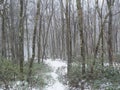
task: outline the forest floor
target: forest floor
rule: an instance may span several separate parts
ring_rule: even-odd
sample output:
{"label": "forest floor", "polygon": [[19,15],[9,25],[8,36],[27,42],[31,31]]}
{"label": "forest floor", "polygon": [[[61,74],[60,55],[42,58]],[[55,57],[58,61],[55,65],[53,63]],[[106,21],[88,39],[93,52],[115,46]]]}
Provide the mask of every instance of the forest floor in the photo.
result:
{"label": "forest floor", "polygon": [[63,84],[60,80],[59,78],[61,78],[60,75],[65,75],[67,71],[67,66],[66,62],[63,61],[59,59],[54,60],[48,59],[44,62],[47,64],[51,66],[53,70],[54,71],[50,72],[50,74],[54,80],[54,81],[53,85],[51,85],[45,88],[44,90],[67,90],[67,86],[65,85],[63,85]]}
{"label": "forest floor", "polygon": [[[51,68],[49,72],[44,73],[43,71],[43,73],[49,76],[50,76],[51,80],[50,78],[51,81],[48,81],[50,79],[46,80],[48,79],[46,77],[45,80],[49,82],[47,84],[45,87],[41,88],[41,89],[36,87],[35,89],[35,87],[31,87],[27,86],[27,82],[15,81],[13,85],[10,87],[13,87],[8,90],[68,90],[67,87],[67,85],[63,84],[62,80],[63,82],[63,75],[66,75],[67,71],[67,63],[64,61],[60,59],[54,59],[56,60],[52,59],[47,59],[43,61],[45,62],[44,63],[48,66],[50,67],[48,68]],[[22,86],[23,82],[26,86]],[[0,90],[4,90],[1,86]]]}
{"label": "forest floor", "polygon": [[[68,90],[69,90],[67,84],[66,86],[67,82],[66,84],[67,79],[66,81],[67,67],[67,62],[63,61],[65,60],[57,59],[48,59],[44,60],[44,63],[48,66],[50,66],[48,67],[52,69],[48,72],[43,74],[51,76],[52,80],[51,78],[52,81],[51,82],[47,82],[48,86],[47,84],[44,88],[41,89],[39,88],[33,88],[27,87],[29,88],[23,90]],[[13,88],[9,90],[22,90],[24,89],[20,89],[23,87],[19,87],[21,88],[19,89],[16,89],[16,86],[18,88],[18,86],[21,86],[22,82],[18,81],[14,82]],[[114,64],[114,67],[118,67],[119,66],[120,68],[120,65],[116,64]],[[88,88],[90,89],[87,88],[87,86],[85,90],[91,90],[93,89]],[[0,90],[4,90],[5,89],[1,89],[0,87]],[[105,64],[106,67],[108,64]],[[71,89],[74,90],[78,90],[76,89]],[[48,81],[50,79],[46,80]],[[45,79],[47,79],[46,77]],[[24,83],[26,83],[25,81]],[[103,88],[102,90],[104,90]]]}

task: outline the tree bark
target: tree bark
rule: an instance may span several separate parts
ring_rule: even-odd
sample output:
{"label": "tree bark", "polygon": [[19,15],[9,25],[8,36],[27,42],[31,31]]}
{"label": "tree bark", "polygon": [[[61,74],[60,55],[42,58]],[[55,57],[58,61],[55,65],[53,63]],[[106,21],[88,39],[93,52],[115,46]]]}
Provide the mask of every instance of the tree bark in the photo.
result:
{"label": "tree bark", "polygon": [[68,74],[67,72],[68,76],[68,80],[70,77],[70,73],[72,60],[72,49],[71,51],[72,48],[71,43],[72,45],[71,40],[71,35],[70,22],[70,7],[69,9],[70,5],[70,1],[68,0],[66,0],[66,39],[67,53],[67,61],[68,59],[67,64],[68,65],[67,68]]}
{"label": "tree bark", "polygon": [[36,42],[36,38],[37,30],[38,21],[40,13],[40,1],[42,0],[38,0],[37,5],[37,10],[35,18],[35,22],[33,35],[32,46],[32,57],[30,61],[29,68],[27,81],[29,82],[30,81],[32,72],[33,64],[35,56],[35,52],[36,44],[35,46]]}
{"label": "tree bark", "polygon": [[85,47],[83,46],[85,46],[84,42],[84,38],[83,27],[83,13],[81,3],[79,0],[76,0],[77,7],[78,19],[78,27],[80,34],[80,40],[81,48],[80,46],[81,50],[82,64],[82,74],[85,74]]}
{"label": "tree bark", "polygon": [[19,29],[19,58],[20,66],[21,80],[23,80],[23,70],[24,56],[24,24],[23,13],[23,9],[24,5],[22,4],[24,4],[23,0],[20,0],[20,16]]}
{"label": "tree bark", "polygon": [[108,52],[109,64],[112,65],[113,63],[113,51],[112,38],[112,30],[113,32],[112,27],[112,6],[114,2],[114,0],[107,0],[107,4],[109,12],[109,16],[108,29]]}

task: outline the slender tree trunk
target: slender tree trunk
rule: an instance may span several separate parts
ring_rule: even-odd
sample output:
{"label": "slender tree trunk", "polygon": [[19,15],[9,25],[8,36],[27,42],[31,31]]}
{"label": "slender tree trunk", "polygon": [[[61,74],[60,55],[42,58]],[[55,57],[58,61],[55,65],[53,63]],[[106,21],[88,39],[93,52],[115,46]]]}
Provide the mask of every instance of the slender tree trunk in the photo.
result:
{"label": "slender tree trunk", "polygon": [[[104,17],[103,19],[102,12],[102,8],[104,7],[101,7],[101,9],[97,6],[100,6],[98,4],[98,0],[96,0],[96,10],[98,13],[99,17],[101,20],[101,27],[100,32],[98,38],[97,44],[94,51],[94,58],[93,63],[91,67],[91,72],[92,74],[94,70],[93,69],[95,65],[97,56],[98,54],[99,47],[100,45],[100,41],[102,41],[102,43],[103,44],[103,34],[104,29],[107,18],[108,18],[109,12],[104,16]],[[104,50],[102,50],[102,51],[102,55],[101,55],[103,59],[103,54],[105,54],[103,52]],[[102,5],[104,2],[104,0],[103,0]],[[102,49],[103,49],[103,46],[104,45],[102,45]],[[102,61],[102,66],[103,64],[103,60]],[[102,40],[101,40],[101,39],[102,39]]]}
{"label": "slender tree trunk", "polygon": [[19,29],[19,54],[20,68],[21,78],[23,81],[23,70],[24,56],[24,26],[23,13],[23,2],[24,4],[23,0],[20,0],[20,16]]}
{"label": "slender tree trunk", "polygon": [[107,0],[107,2],[109,13],[109,17],[108,30],[108,52],[109,64],[112,65],[113,63],[113,51],[112,38],[112,6],[113,2],[112,4],[113,0]]}
{"label": "slender tree trunk", "polygon": [[28,25],[27,20],[27,16],[26,19],[26,30],[27,42],[27,58],[29,62],[30,56],[30,42],[29,35],[28,27],[27,23]]}
{"label": "slender tree trunk", "polygon": [[5,29],[5,10],[3,10],[2,21],[2,35],[1,33],[2,37],[2,57],[4,57],[5,59],[6,55],[6,36],[5,32],[6,34]]}
{"label": "slender tree trunk", "polygon": [[48,25],[46,35],[44,37],[43,46],[42,59],[42,63],[46,53],[46,49],[48,38],[49,32],[52,19],[52,17],[54,12],[53,9],[54,11],[53,4],[54,1],[52,0],[52,12],[50,16],[49,17]]}
{"label": "slender tree trunk", "polygon": [[85,49],[84,45],[85,46],[84,41],[84,37],[83,33],[84,35],[83,30],[83,13],[81,5],[81,2],[78,0],[76,0],[77,6],[78,20],[79,18],[78,25],[79,27],[78,28],[80,32],[80,38],[81,44],[80,42],[81,46],[81,48],[80,46],[81,50],[82,64],[82,74],[85,74]]}
{"label": "slender tree trunk", "polygon": [[33,35],[32,46],[32,57],[30,61],[29,68],[27,81],[29,82],[30,81],[32,72],[33,64],[35,56],[35,48],[36,44],[35,46],[36,42],[36,38],[37,30],[38,21],[40,13],[40,1],[42,0],[38,0],[37,5],[37,10],[35,18],[35,22]]}
{"label": "slender tree trunk", "polygon": [[10,34],[10,38],[11,52],[11,57],[15,64],[16,63],[18,62],[15,60],[16,55],[15,52],[15,35],[14,22],[14,14],[13,9],[14,11],[14,7],[13,3],[14,5],[13,0],[10,0],[10,18],[11,16],[10,25],[10,30],[11,30]]}
{"label": "slender tree trunk", "polygon": [[28,2],[28,0],[26,0],[25,5],[25,14],[24,12],[25,18],[25,22],[26,26],[25,24],[26,30],[26,34],[27,42],[26,40],[27,46],[27,59],[29,62],[30,58],[30,40],[28,27],[28,17],[27,12],[28,8],[27,10]]}
{"label": "slender tree trunk", "polygon": [[38,35],[38,63],[40,63],[41,55],[41,28],[42,20],[42,16],[40,16],[39,28]]}
{"label": "slender tree trunk", "polygon": [[[81,1],[77,0],[76,1],[77,6],[78,20],[78,27],[80,34],[80,42],[81,48],[80,46],[81,51],[82,65],[82,75],[86,74],[85,73],[85,48],[84,39],[83,26],[83,12],[81,4]],[[81,85],[81,90],[84,90],[84,82],[82,82]],[[84,78],[83,77],[83,79],[84,79]]]}
{"label": "slender tree trunk", "polygon": [[67,61],[68,59],[67,63],[68,61],[67,65],[68,64],[67,68],[68,74],[67,72],[68,76],[68,80],[70,77],[70,72],[72,60],[72,56],[71,43],[71,35],[70,22],[70,9],[69,11],[70,7],[69,9],[70,1],[68,0],[66,0],[66,38],[67,52]]}
{"label": "slender tree trunk", "polygon": [[[81,3],[81,1],[77,0],[76,1],[77,6],[78,20],[78,28],[80,32],[80,43],[81,47],[79,48],[81,48],[81,52],[82,64],[82,74],[84,77],[85,71],[85,48],[84,39],[83,26],[83,13]],[[84,90],[84,82],[82,82],[81,85],[81,90]],[[82,79],[84,79],[83,77]]]}
{"label": "slender tree trunk", "polygon": [[65,28],[65,27],[64,23],[65,25],[64,20],[64,11],[63,0],[60,0],[61,10],[61,18],[62,30],[62,56],[60,57],[65,58],[65,45],[64,38],[65,40],[64,34],[65,30],[64,32]]}

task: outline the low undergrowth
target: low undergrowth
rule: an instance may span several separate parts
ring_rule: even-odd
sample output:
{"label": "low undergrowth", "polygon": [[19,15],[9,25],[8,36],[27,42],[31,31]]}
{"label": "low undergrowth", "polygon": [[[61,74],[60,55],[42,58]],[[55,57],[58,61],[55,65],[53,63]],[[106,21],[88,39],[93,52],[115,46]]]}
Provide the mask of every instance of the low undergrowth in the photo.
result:
{"label": "low undergrowth", "polygon": [[48,84],[52,81],[52,77],[51,76],[46,74],[47,73],[48,73],[52,70],[51,67],[50,68],[47,64],[41,63],[40,64],[36,63],[33,64],[32,75],[30,83],[28,84],[27,80],[28,70],[28,65],[30,64],[26,63],[24,66],[24,70],[23,75],[24,78],[22,82],[20,79],[21,75],[19,69],[19,65],[14,63],[13,62],[13,61],[3,58],[1,58],[0,63],[0,88],[7,89],[7,90],[10,89],[12,90],[15,89],[23,90],[24,89],[26,90],[27,87],[27,89],[29,88],[33,88],[31,87],[38,88],[45,87],[46,85],[50,85]]}
{"label": "low undergrowth", "polygon": [[66,82],[68,81],[69,83],[68,82],[69,87],[74,88],[79,88],[81,87],[81,83],[84,82],[84,87],[87,88],[94,90],[120,90],[120,86],[119,88],[120,82],[120,67],[118,66],[119,64],[111,66],[107,65],[105,64],[107,63],[103,63],[106,65],[103,66],[101,65],[100,60],[97,60],[96,65],[94,67],[94,71],[95,72],[91,73],[91,60],[90,62],[86,64],[86,72],[83,76],[82,74],[81,70],[82,71],[81,65],[82,67],[81,62],[80,64],[78,60],[74,60],[71,66],[70,76],[69,77]]}

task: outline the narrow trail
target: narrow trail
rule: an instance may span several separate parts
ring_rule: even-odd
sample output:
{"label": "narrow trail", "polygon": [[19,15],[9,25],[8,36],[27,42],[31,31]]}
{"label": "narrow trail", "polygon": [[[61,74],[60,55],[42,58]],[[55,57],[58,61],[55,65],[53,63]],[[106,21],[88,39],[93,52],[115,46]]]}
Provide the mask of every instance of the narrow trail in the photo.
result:
{"label": "narrow trail", "polygon": [[[50,59],[46,59],[48,60],[44,60],[46,61],[44,62],[52,68],[52,71],[48,73],[46,74],[48,74],[52,77],[53,81],[54,82],[44,88],[41,89],[39,88],[28,87],[27,89],[22,89],[26,87],[21,87],[22,82],[20,81],[16,81],[15,84],[14,84],[12,89],[9,90],[67,90],[67,86],[66,85],[62,85],[64,84],[58,80],[60,79],[58,79],[60,76],[57,71],[59,71],[59,73],[63,73],[62,74],[67,72],[67,64],[63,61],[59,59],[54,60]],[[5,89],[1,89],[3,88],[1,86],[0,90],[3,90]],[[64,70],[61,70],[62,67],[64,67]],[[26,84],[27,86],[27,83]]]}
{"label": "narrow trail", "polygon": [[[64,67],[68,66],[66,64],[66,63],[58,59],[56,60],[54,60],[49,59],[45,61],[45,63],[51,66],[53,70],[50,74],[51,74],[52,78],[55,80],[53,84],[53,85],[46,87],[45,90],[67,90],[67,87],[61,83],[58,79],[59,75],[57,74],[57,70],[62,67]],[[66,72],[66,68],[65,68],[65,72]],[[62,74],[62,71],[61,72]]]}

